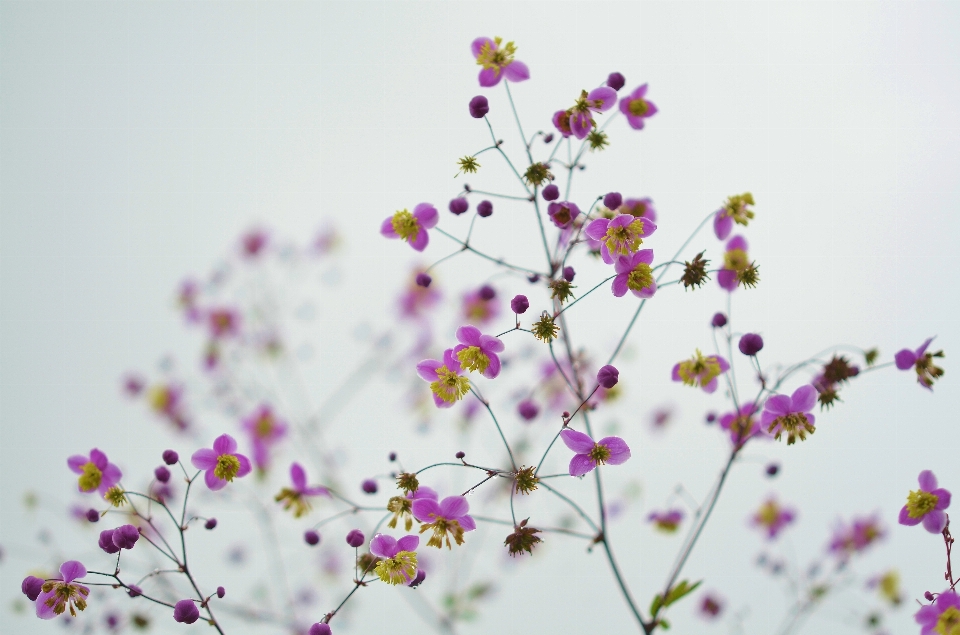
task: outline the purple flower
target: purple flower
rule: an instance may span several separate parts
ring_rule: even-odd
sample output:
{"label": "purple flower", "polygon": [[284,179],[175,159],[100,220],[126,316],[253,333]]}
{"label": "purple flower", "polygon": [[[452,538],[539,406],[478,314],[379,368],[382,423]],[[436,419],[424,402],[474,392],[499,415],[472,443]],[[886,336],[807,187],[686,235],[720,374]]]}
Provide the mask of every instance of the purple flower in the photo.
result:
{"label": "purple flower", "polygon": [[462,375],[463,370],[452,348],[444,352],[443,360],[424,360],[417,364],[417,373],[424,380],[430,382],[430,386],[436,406],[440,408],[449,408],[466,394],[470,389],[469,379]]}
{"label": "purple flower", "polygon": [[610,109],[616,104],[617,98],[616,90],[603,86],[594,89],[589,93],[583,91],[573,107],[565,112],[569,115],[568,122],[570,132],[579,139],[584,139],[597,124],[592,117],[592,112],[605,112]]}
{"label": "purple flower", "polygon": [[269,405],[263,404],[242,421],[241,428],[249,434],[251,443],[253,447],[253,457],[254,465],[260,470],[266,470],[269,465],[270,448],[286,436],[288,426],[276,416]]}
{"label": "purple flower", "polygon": [[625,78],[620,72],[614,72],[610,73],[607,79],[607,85],[616,91],[619,91],[625,84]]}
{"label": "purple flower", "polygon": [[927,349],[934,338],[929,338],[916,350],[903,349],[894,356],[897,368],[901,370],[908,370],[914,368],[918,376],[917,382],[931,391],[933,382],[943,375],[944,371],[933,364],[933,357],[944,357],[943,352],[927,353]]}
{"label": "purple flower", "polygon": [[560,432],[561,438],[567,447],[576,453],[572,458],[569,465],[569,472],[571,476],[581,476],[587,474],[599,465],[605,464],[618,465],[627,461],[631,455],[630,450],[626,443],[619,437],[606,437],[595,443],[591,437],[583,433],[567,428]]}
{"label": "purple flower", "polygon": [[620,208],[621,213],[627,213],[637,217],[644,217],[655,223],[657,219],[657,214],[650,198],[645,198],[637,199],[631,198],[625,200]]}
{"label": "purple flower", "polygon": [[738,282],[738,274],[748,268],[751,264],[747,253],[748,247],[747,241],[741,236],[736,236],[728,241],[726,245],[726,251],[724,255],[724,264],[717,274],[717,280],[721,287],[730,292],[736,289]]}
{"label": "purple flower", "polygon": [[449,496],[439,502],[433,498],[418,498],[413,501],[412,508],[413,516],[421,523],[420,534],[432,529],[433,534],[427,542],[427,546],[442,548],[444,539],[449,550],[451,546],[450,538],[451,534],[457,545],[464,544],[463,533],[476,529],[476,524],[472,517],[468,515],[469,504],[464,496]]}
{"label": "purple flower", "polygon": [[94,523],[99,522],[100,518],[100,513],[96,509],[88,509],[85,515],[88,522]]}
{"label": "purple flower", "polygon": [[654,523],[657,529],[665,533],[675,533],[684,517],[683,511],[679,509],[664,511],[655,511],[649,514],[648,521]]}
{"label": "purple flower", "polygon": [[604,206],[611,210],[615,210],[619,208],[623,201],[622,195],[618,192],[611,192],[606,194],[603,198],[603,202]]}
{"label": "purple flower", "polygon": [[325,623],[314,623],[309,630],[308,635],[332,635],[332,631],[330,626]]}
{"label": "purple flower", "polygon": [[290,475],[293,487],[284,488],[275,497],[275,502],[282,502],[285,510],[293,509],[294,518],[298,518],[309,512],[311,508],[308,497],[313,496],[331,496],[327,488],[320,486],[308,486],[306,472],[299,463],[293,462],[290,468]]}
{"label": "purple flower", "polygon": [[252,229],[241,237],[241,252],[244,257],[252,259],[259,255],[267,245],[269,238],[267,232],[261,229]]}
{"label": "purple flower", "polygon": [[541,194],[545,201],[554,201],[559,198],[560,193],[557,185],[553,184],[550,184],[543,188]]}
{"label": "purple flower", "polygon": [[835,530],[828,549],[841,560],[845,561],[852,555],[863,551],[876,541],[884,537],[885,533],[876,514],[875,516],[854,518],[850,526],[840,523]]}
{"label": "purple flower", "polygon": [[493,207],[492,203],[488,200],[482,200],[477,206],[477,212],[478,216],[483,217],[488,217],[492,215],[493,211]]}
{"label": "purple flower", "polygon": [[597,377],[598,384],[605,389],[611,389],[618,383],[619,373],[618,369],[611,365],[605,365],[598,370]]}
{"label": "purple flower", "polygon": [[553,202],[548,205],[547,214],[556,227],[563,229],[569,227],[573,221],[579,216],[581,212],[577,205],[571,202]]}
{"label": "purple flower", "polygon": [[112,538],[114,545],[120,549],[125,549],[129,550],[133,548],[137,542],[140,536],[139,528],[131,524],[126,524],[114,529]]}
{"label": "purple flower", "polygon": [[657,108],[652,102],[645,100],[648,84],[643,84],[628,95],[620,99],[619,105],[621,112],[625,115],[630,126],[635,129],[643,129],[645,123],[644,119],[652,116],[658,112]]}
{"label": "purple flower", "polygon": [[916,622],[922,626],[920,635],[933,635],[937,633],[949,635],[956,635],[960,626],[960,596],[953,589],[948,589],[938,595],[934,604],[922,606],[914,616]]}
{"label": "purple flower", "polygon": [[561,133],[564,138],[571,136],[572,132],[570,126],[570,119],[571,115],[570,111],[565,110],[561,110],[555,112],[552,118],[552,122],[557,130]]}
{"label": "purple flower", "polygon": [[179,457],[177,452],[173,450],[168,449],[163,452],[162,457],[163,461],[168,465],[174,465],[179,461]]}
{"label": "purple flower", "polygon": [[[35,598],[36,616],[42,619],[52,619],[69,611],[70,616],[76,617],[78,611],[85,610],[90,589],[82,584],[74,584],[74,580],[85,577],[87,572],[83,564],[77,561],[67,561],[62,564],[59,570],[60,576],[52,580],[48,580],[43,583],[40,592]],[[32,593],[32,585],[28,590]]]}
{"label": "purple flower", "polygon": [[575,269],[571,266],[565,266],[562,270],[562,275],[564,279],[569,282],[573,282],[575,278],[576,274]]}
{"label": "purple flower", "polygon": [[27,596],[31,602],[35,601],[41,592],[44,581],[43,579],[33,576],[27,576],[22,582],[21,589],[22,593]]}
{"label": "purple flower", "polygon": [[787,445],[794,444],[798,436],[804,442],[807,433],[813,434],[815,430],[815,416],[810,412],[816,403],[817,392],[814,386],[808,384],[797,388],[791,396],[783,395],[775,395],[768,398],[764,405],[764,410],[761,416],[761,426],[778,440],[783,433],[787,433]]}
{"label": "purple flower", "polygon": [[712,393],[717,389],[719,375],[729,370],[729,364],[725,359],[717,355],[704,356],[698,349],[692,358],[678,363],[672,368],[672,380],[681,382],[688,386],[701,387],[706,393]]}
{"label": "purple flower", "polygon": [[191,460],[194,467],[201,470],[205,470],[205,482],[209,489],[216,491],[221,489],[235,478],[243,477],[250,473],[252,469],[249,459],[245,456],[236,452],[237,444],[234,438],[227,434],[223,434],[216,439],[213,444],[213,449],[205,448],[198,450],[192,455]]}
{"label": "purple flower", "polygon": [[376,479],[366,479],[361,483],[361,488],[364,493],[371,494],[376,494],[378,490],[378,485]]}
{"label": "purple flower", "polygon": [[729,196],[723,207],[717,210],[714,217],[714,228],[715,234],[719,240],[725,240],[730,233],[735,223],[746,226],[754,216],[754,211],[750,208],[755,202],[750,192],[739,195]]}
{"label": "purple flower", "polygon": [[583,232],[590,238],[600,242],[601,257],[606,264],[614,264],[615,258],[634,254],[642,243],[642,239],[652,235],[658,227],[647,218],[638,218],[630,214],[620,214],[611,219],[599,218],[588,224]]}
{"label": "purple flower", "polygon": [[426,288],[429,287],[432,282],[432,277],[425,273],[418,273],[415,278],[415,284],[420,287]]}
{"label": "purple flower", "polygon": [[908,495],[906,504],[901,510],[899,516],[899,524],[913,526],[922,522],[925,529],[931,533],[941,533],[946,525],[946,515],[944,511],[950,506],[951,494],[948,490],[938,487],[937,479],[931,470],[925,470],[920,473],[918,478],[920,489],[912,491]]}
{"label": "purple flower", "polygon": [[304,540],[307,544],[311,546],[315,546],[320,543],[321,537],[319,533],[313,529],[309,529],[304,532]]}
{"label": "purple flower", "polygon": [[127,593],[129,597],[133,598],[138,597],[142,595],[142,589],[138,586],[134,584],[128,585],[128,589]]}
{"label": "purple flower", "polygon": [[363,545],[365,541],[365,537],[362,531],[358,529],[354,529],[347,533],[346,540],[347,544],[352,547],[357,548]]}
{"label": "purple flower", "polygon": [[741,353],[748,356],[755,356],[763,347],[763,342],[762,337],[758,334],[748,333],[742,336],[738,344],[738,347]]}
{"label": "purple flower", "polygon": [[711,325],[715,328],[721,328],[727,324],[727,319],[726,315],[721,312],[717,312],[713,317],[711,321]]}
{"label": "purple flower", "polygon": [[524,314],[529,307],[529,302],[528,298],[524,295],[517,295],[512,299],[511,304],[511,309],[514,313],[519,314]]}
{"label": "purple flower", "polygon": [[653,297],[657,289],[651,266],[654,255],[652,249],[643,249],[633,254],[617,258],[615,265],[616,276],[613,281],[611,289],[616,298],[624,296],[628,290],[638,297],[645,299]]}
{"label": "purple flower", "polygon": [[483,118],[489,111],[489,106],[487,98],[482,95],[476,95],[469,103],[469,113],[474,118]]}
{"label": "purple flower", "polygon": [[486,37],[479,37],[472,42],[471,50],[477,64],[483,67],[479,74],[479,84],[484,87],[489,87],[498,84],[502,78],[514,82],[519,82],[529,79],[529,69],[524,63],[514,59],[517,48],[513,42],[508,42],[501,47],[503,41],[501,37],[496,37],[492,40]]}
{"label": "purple flower", "polygon": [[109,462],[107,456],[99,450],[95,448],[90,451],[89,457],[81,455],[75,455],[68,458],[67,463],[71,471],[81,475],[78,480],[78,490],[86,493],[96,491],[102,496],[112,487],[116,485],[122,477],[122,473],[117,466]]}
{"label": "purple flower", "polygon": [[774,540],[783,529],[795,519],[795,511],[782,507],[774,497],[770,497],[767,501],[762,504],[760,508],[753,517],[752,524],[766,531],[768,540]]}
{"label": "purple flower", "polygon": [[712,620],[718,617],[722,611],[724,603],[722,599],[712,594],[706,594],[702,599],[699,610],[701,617],[708,620]]}
{"label": "purple flower", "polygon": [[164,466],[158,466],[154,471],[154,473],[156,480],[162,483],[167,483],[171,476],[170,470]]}
{"label": "purple flower", "polygon": [[236,310],[228,308],[214,308],[207,311],[207,319],[211,337],[215,339],[221,339],[237,335],[240,328],[240,315]]}
{"label": "purple flower", "polygon": [[216,518],[208,518],[204,524],[205,529],[212,530],[216,528],[218,522]]}
{"label": "purple flower", "polygon": [[496,295],[494,290],[486,284],[480,289],[466,293],[463,297],[463,317],[470,322],[483,326],[492,321],[499,313],[499,304],[496,300]]}
{"label": "purple flower", "polygon": [[411,214],[407,209],[398,211],[383,221],[380,231],[383,236],[393,239],[398,238],[408,242],[413,249],[422,252],[428,244],[429,238],[427,230],[436,226],[439,216],[435,207],[429,203],[419,203]]}
{"label": "purple flower", "polygon": [[731,440],[736,445],[741,445],[751,438],[763,434],[762,430],[755,416],[758,410],[757,404],[751,403],[746,403],[741,406],[738,411],[724,414],[719,420],[719,424],[722,429],[729,431]]}
{"label": "purple flower", "polygon": [[500,374],[501,363],[497,353],[504,351],[504,343],[496,337],[482,334],[480,330],[468,324],[459,328],[456,333],[456,337],[459,343],[452,351],[464,370],[480,372],[485,378],[494,379]]}
{"label": "purple flower", "polygon": [[180,623],[192,624],[199,619],[200,613],[193,600],[187,599],[176,602],[173,615],[174,620]]}
{"label": "purple flower", "polygon": [[519,403],[517,408],[519,416],[526,421],[530,421],[536,418],[539,412],[539,409],[536,403],[530,399],[525,399]]}
{"label": "purple flower", "polygon": [[399,298],[400,312],[401,316],[408,318],[415,318],[420,317],[437,303],[441,297],[441,293],[434,288],[430,288],[419,284],[419,276],[424,274],[417,270],[406,290]]}
{"label": "purple flower", "polygon": [[414,535],[407,535],[398,540],[388,535],[378,533],[370,542],[370,552],[382,559],[376,564],[375,571],[381,580],[391,585],[404,584],[410,585],[418,576],[417,559],[416,550],[419,544],[419,537]]}

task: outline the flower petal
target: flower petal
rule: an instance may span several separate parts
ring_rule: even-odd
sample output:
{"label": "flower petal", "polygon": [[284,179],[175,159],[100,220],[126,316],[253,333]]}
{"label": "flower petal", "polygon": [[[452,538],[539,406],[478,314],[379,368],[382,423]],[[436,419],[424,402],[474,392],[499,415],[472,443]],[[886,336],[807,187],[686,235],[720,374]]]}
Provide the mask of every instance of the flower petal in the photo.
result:
{"label": "flower petal", "polygon": [[472,531],[476,529],[476,523],[472,517],[468,515],[464,515],[460,517],[459,516],[458,521],[461,527],[466,531]]}
{"label": "flower petal", "polygon": [[497,69],[489,68],[484,68],[479,72],[478,78],[480,86],[485,87],[489,87],[497,85],[501,78],[501,74],[497,72]]}
{"label": "flower petal", "polygon": [[612,292],[615,297],[623,297],[628,290],[628,285],[629,273],[620,273],[615,277],[611,287]]}
{"label": "flower petal", "polygon": [[568,470],[571,476],[581,476],[590,472],[596,467],[595,461],[585,454],[575,454],[570,461]]}
{"label": "flower petal", "polygon": [[231,436],[227,434],[224,434],[216,438],[213,445],[213,449],[218,455],[231,454],[235,453],[237,446],[236,440]]}
{"label": "flower petal", "polygon": [[705,393],[711,394],[716,391],[718,385],[718,381],[715,376],[712,380],[702,387]]}
{"label": "flower petal", "polygon": [[424,228],[428,229],[433,228],[437,224],[439,217],[437,209],[431,203],[419,203],[414,209],[413,216],[419,220],[419,224]]}
{"label": "flower petal", "polygon": [[218,455],[213,449],[207,448],[202,448],[194,453],[191,458],[191,463],[195,468],[203,470],[211,470],[216,467]]}
{"label": "flower petal", "polygon": [[931,533],[937,534],[941,533],[946,525],[946,514],[941,510],[934,509],[925,515],[922,520],[923,525],[926,530]]}
{"label": "flower petal", "polygon": [[440,515],[446,518],[455,518],[467,514],[469,510],[469,504],[464,496],[451,496],[443,499],[439,505]]}
{"label": "flower petal", "polygon": [[239,454],[233,455],[236,457],[239,463],[239,467],[236,477],[243,477],[250,473],[252,469],[251,464],[249,460],[245,455]]}
{"label": "flower petal", "polygon": [[398,546],[398,541],[391,536],[379,533],[371,540],[370,547],[371,553],[379,557],[386,558],[392,558],[399,551]]}
{"label": "flower petal", "polygon": [[480,55],[484,45],[489,45],[490,49],[493,50],[497,49],[495,42],[491,38],[485,37],[477,37],[471,44],[471,52],[475,58]]}
{"label": "flower petal", "polygon": [[415,551],[419,544],[419,537],[416,535],[406,535],[396,541],[396,547],[398,551]]}
{"label": "flower petal", "polygon": [[436,500],[429,498],[422,498],[420,499],[415,499],[412,504],[412,514],[418,521],[427,522],[431,521],[431,516],[436,517],[440,515],[440,505]]}
{"label": "flower petal", "polygon": [[380,230],[381,235],[390,238],[399,238],[399,236],[394,230],[392,222],[393,218],[392,216],[387,218],[382,222]]}
{"label": "flower petal", "polygon": [[738,283],[736,271],[728,269],[722,269],[717,272],[717,280],[719,285],[724,289],[731,292],[736,289]]}
{"label": "flower petal", "polygon": [[647,286],[638,291],[632,291],[632,293],[638,297],[643,299],[647,299],[651,298],[655,295],[657,288],[656,281],[651,281],[650,285]]}
{"label": "flower petal", "polygon": [[619,437],[612,436],[601,439],[597,444],[605,446],[610,450],[610,456],[606,463],[612,465],[619,465],[627,461],[631,456],[631,452],[627,444]]}
{"label": "flower petal", "polygon": [[208,469],[205,473],[204,479],[206,484],[210,490],[215,491],[222,489],[227,485],[227,481],[216,476],[213,469]]}
{"label": "flower petal", "polygon": [[439,378],[436,371],[444,365],[441,361],[428,359],[420,362],[416,365],[417,374],[424,380],[430,382],[437,381]]}
{"label": "flower petal", "polygon": [[725,240],[731,232],[734,224],[732,217],[726,214],[726,210],[722,208],[716,212],[714,219],[714,230],[716,237],[720,240]]}
{"label": "flower petal", "polygon": [[425,228],[421,227],[416,236],[413,240],[409,241],[409,243],[414,250],[421,252],[426,248],[429,242],[429,234]]}
{"label": "flower petal", "polygon": [[937,488],[938,484],[937,480],[933,472],[929,470],[923,470],[918,477],[918,481],[922,490],[926,492],[931,492]]}
{"label": "flower petal", "polygon": [[63,563],[59,570],[63,581],[69,583],[76,579],[84,577],[87,575],[87,571],[84,565],[78,561],[72,560]]}
{"label": "flower petal", "polygon": [[907,349],[903,349],[895,354],[895,362],[898,369],[903,370],[908,370],[912,368],[916,362],[917,358],[913,351]]}
{"label": "flower petal", "polygon": [[728,251],[737,249],[745,252],[748,251],[748,244],[743,236],[738,235],[728,241],[726,245],[726,250]]}
{"label": "flower petal", "polygon": [[777,415],[785,415],[791,412],[790,408],[792,404],[792,401],[790,397],[786,395],[775,395],[769,398],[768,398],[765,404],[765,410]]}
{"label": "flower petal", "polygon": [[606,86],[602,86],[592,90],[588,95],[588,100],[599,101],[602,103],[597,107],[591,109],[596,110],[601,112],[605,112],[614,106],[617,101],[617,92],[611,88]]}
{"label": "flower petal", "polygon": [[935,509],[942,510],[946,509],[949,507],[951,500],[951,494],[948,490],[941,488],[935,489],[930,492],[938,497],[938,501]]}
{"label": "flower petal", "polygon": [[492,353],[488,354],[489,364],[487,368],[483,371],[482,375],[489,379],[495,379],[499,374],[501,370],[501,362],[499,358],[496,354]]}
{"label": "flower petal", "polygon": [[508,81],[519,82],[527,80],[530,76],[529,69],[525,63],[515,60],[502,68],[502,72]]}
{"label": "flower petal", "polygon": [[80,455],[73,455],[67,459],[67,463],[70,470],[78,474],[83,474],[83,467],[86,463],[90,462],[88,457]]}
{"label": "flower petal", "polygon": [[90,451],[90,462],[94,463],[95,466],[102,471],[105,470],[108,464],[108,458],[103,452],[95,448]]}
{"label": "flower petal", "polygon": [[560,432],[561,439],[568,448],[578,453],[588,453],[594,448],[595,444],[593,440],[588,435],[573,429],[567,428]]}
{"label": "flower petal", "polygon": [[306,474],[304,468],[298,463],[295,462],[291,464],[290,471],[291,480],[294,486],[294,490],[302,492],[306,487]]}
{"label": "flower petal", "polygon": [[921,518],[913,518],[909,516],[909,511],[905,504],[900,511],[898,519],[899,524],[909,526],[915,526],[921,522]]}
{"label": "flower petal", "polygon": [[56,617],[53,606],[47,606],[46,602],[55,595],[56,591],[53,589],[47,592],[41,592],[38,596],[35,602],[36,610],[36,614],[38,618],[48,620]]}
{"label": "flower petal", "polygon": [[490,353],[499,353],[504,351],[505,347],[503,341],[496,337],[487,335],[482,335],[480,338],[480,343],[479,345],[483,351]]}
{"label": "flower petal", "polygon": [[595,240],[601,240],[605,235],[610,222],[608,219],[601,218],[590,222],[584,230],[584,233],[589,237]]}
{"label": "flower petal", "polygon": [[817,399],[817,392],[814,386],[807,384],[796,389],[792,395],[791,399],[793,412],[808,412],[813,409]]}
{"label": "flower petal", "polygon": [[481,340],[481,331],[477,328],[471,325],[466,325],[458,328],[456,332],[456,339],[462,344],[466,346],[480,346]]}

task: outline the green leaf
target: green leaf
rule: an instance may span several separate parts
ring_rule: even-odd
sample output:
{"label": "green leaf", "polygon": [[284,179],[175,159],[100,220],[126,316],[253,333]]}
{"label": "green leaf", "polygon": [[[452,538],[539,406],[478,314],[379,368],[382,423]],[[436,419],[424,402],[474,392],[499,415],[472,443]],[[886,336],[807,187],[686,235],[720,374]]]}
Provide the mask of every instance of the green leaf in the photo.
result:
{"label": "green leaf", "polygon": [[689,594],[699,587],[703,580],[690,585],[688,581],[684,580],[668,591],[666,598],[663,602],[664,607],[669,606],[680,599]]}
{"label": "green leaf", "polygon": [[659,619],[659,624],[663,630],[669,630],[670,626],[670,624],[667,620],[661,619],[660,621]]}
{"label": "green leaf", "polygon": [[655,615],[662,605],[662,596],[659,594],[657,594],[652,601],[650,607],[650,611],[651,615]]}

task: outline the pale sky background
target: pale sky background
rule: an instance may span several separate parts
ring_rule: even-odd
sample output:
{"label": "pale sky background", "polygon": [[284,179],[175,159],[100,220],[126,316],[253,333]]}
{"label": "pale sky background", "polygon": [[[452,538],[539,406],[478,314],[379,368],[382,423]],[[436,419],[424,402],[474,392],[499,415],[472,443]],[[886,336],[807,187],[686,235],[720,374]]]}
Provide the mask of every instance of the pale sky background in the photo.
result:
{"label": "pale sky background", "polygon": [[[24,574],[48,561],[35,536],[49,526],[62,552],[98,559],[88,534],[50,524],[73,494],[66,456],[100,446],[128,471],[152,469],[169,438],[150,417],[121,399],[117,380],[129,368],[151,369],[166,353],[193,365],[199,340],[186,334],[171,301],[183,276],[208,272],[231,251],[240,232],[256,223],[304,244],[325,220],[337,224],[345,238],[340,285],[315,289],[321,315],[312,338],[320,354],[315,394],[326,394],[357,362],[356,325],[389,328],[394,296],[413,259],[408,247],[379,237],[379,222],[396,209],[431,200],[441,209],[441,228],[463,235],[467,220],[446,214],[446,202],[459,188],[454,160],[487,144],[486,127],[467,116],[467,102],[478,93],[491,97],[491,122],[508,151],[518,143],[502,88],[479,90],[468,44],[480,34],[515,40],[533,78],[513,90],[525,130],[548,129],[550,115],[616,70],[627,76],[627,91],[646,81],[660,112],[642,133],[611,124],[612,145],[575,178],[572,198],[582,204],[609,190],[652,197],[661,216],[654,248],[671,254],[697,223],[729,194],[750,190],[757,199],[757,219],[746,232],[763,277],[759,289],[733,297],[737,328],[764,334],[764,360],[793,362],[837,342],[879,347],[885,360],[935,334],[947,374],[931,395],[895,369],[864,376],[843,394],[844,404],[818,418],[817,435],[798,447],[758,445],[738,467],[685,573],[728,598],[728,615],[746,608],[743,633],[772,633],[787,607],[787,594],[751,564],[764,545],[744,520],[771,490],[801,510],[782,547],[803,563],[820,553],[837,518],[880,511],[889,537],[855,566],[864,578],[892,566],[900,570],[908,600],[889,625],[890,633],[913,633],[913,598],[942,586],[942,544],[919,528],[898,527],[895,517],[920,469],[933,469],[945,487],[960,491],[956,389],[960,287],[955,255],[960,236],[960,4],[953,2],[312,2],[0,2],[0,430],[0,624],[5,632],[55,633],[62,629],[10,612]],[[698,347],[711,348],[708,319],[726,300],[714,287],[694,294],[664,289],[646,311],[622,377],[634,385],[615,421],[635,452],[631,463],[606,473],[611,491],[640,477],[644,499],[610,530],[618,556],[642,608],[657,591],[681,539],[653,535],[642,520],[648,509],[661,508],[678,482],[702,498],[721,464],[725,445],[702,421],[703,411],[724,406],[669,381],[669,368]],[[633,626],[601,556],[559,539],[526,566],[506,570],[495,531],[476,560],[477,575],[496,576],[498,595],[462,633],[631,632]],[[379,458],[396,449],[414,464],[452,455],[460,441],[453,433],[422,443],[395,382],[378,379],[351,411],[335,442],[349,454],[345,479],[358,480],[387,466]],[[334,623],[335,632],[421,633],[425,627],[390,588],[365,589],[349,622]],[[636,304],[599,293],[576,319],[584,343],[605,357]],[[522,262],[528,235],[520,213],[496,202],[496,214],[474,232],[480,244]],[[864,632],[849,611],[877,604],[869,595],[853,590],[828,602],[801,633]],[[690,599],[673,612],[676,633],[727,633],[730,623],[702,624]],[[461,257],[440,274],[451,287],[459,275],[475,286],[491,271]],[[647,412],[672,403],[680,418],[664,435],[644,434]],[[20,502],[26,489],[44,494],[54,513],[27,514]],[[503,176],[488,153],[489,171],[470,178],[476,188]],[[773,458],[784,465],[777,481],[761,478],[762,465]],[[448,254],[452,243],[435,235],[426,259]],[[157,633],[185,629],[157,611]],[[577,282],[602,279],[602,268],[584,265]],[[719,244],[705,231],[687,256]],[[502,282],[506,297],[528,288],[515,280]],[[297,526],[289,526],[293,552],[300,548]]]}

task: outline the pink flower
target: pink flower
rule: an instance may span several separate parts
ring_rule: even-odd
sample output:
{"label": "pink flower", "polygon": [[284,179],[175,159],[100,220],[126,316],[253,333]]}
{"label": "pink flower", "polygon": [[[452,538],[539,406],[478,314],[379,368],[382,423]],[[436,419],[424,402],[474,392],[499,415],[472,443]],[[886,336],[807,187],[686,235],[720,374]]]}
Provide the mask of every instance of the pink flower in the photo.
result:
{"label": "pink flower", "polygon": [[456,336],[460,343],[452,350],[463,369],[480,372],[487,379],[494,379],[499,375],[501,368],[501,362],[497,354],[503,352],[504,348],[503,342],[494,336],[484,335],[475,327],[469,325],[458,328]]}
{"label": "pink flower", "polygon": [[884,537],[885,533],[876,514],[871,517],[855,517],[850,525],[840,523],[835,530],[829,546],[829,550],[844,561],[852,555],[863,551],[876,541]]}
{"label": "pink flower", "polygon": [[102,497],[112,487],[116,485],[122,477],[122,473],[117,466],[109,462],[107,456],[99,450],[95,448],[90,451],[89,457],[81,455],[75,455],[68,458],[67,463],[69,468],[75,473],[81,475],[78,481],[78,490],[86,493],[97,491]]}
{"label": "pink flower", "polygon": [[806,439],[807,434],[813,434],[815,430],[815,416],[810,412],[816,403],[817,397],[817,392],[814,386],[807,384],[796,389],[792,396],[776,395],[768,398],[764,405],[764,410],[761,416],[760,425],[775,437],[778,441],[786,431],[788,445],[795,443],[797,436],[802,441]]}
{"label": "pink flower", "polygon": [[221,489],[235,478],[243,477],[250,473],[252,469],[249,459],[245,456],[236,452],[237,444],[234,438],[224,433],[214,441],[213,449],[205,448],[196,451],[190,459],[196,469],[205,470],[205,482],[209,489],[216,491]]}
{"label": "pink flower", "polygon": [[429,203],[420,203],[414,209],[413,214],[406,209],[398,211],[382,222],[380,231],[383,236],[393,239],[399,238],[409,243],[414,250],[422,252],[430,242],[427,230],[436,226],[439,216],[436,208]]}
{"label": "pink flower", "polygon": [[226,308],[210,309],[207,313],[207,319],[211,334],[214,339],[219,339],[234,336],[239,332],[240,316],[238,312],[232,309]]}
{"label": "pink flower", "polygon": [[269,405],[262,405],[244,420],[240,426],[249,434],[253,448],[253,462],[259,470],[266,470],[269,464],[269,454],[270,448],[286,436],[288,426],[275,415]]}
{"label": "pink flower", "polygon": [[733,291],[737,288],[739,281],[738,274],[748,268],[751,264],[747,253],[748,247],[747,241],[741,236],[736,236],[727,242],[723,266],[717,273],[717,280],[720,286],[729,292]]}
{"label": "pink flower", "polygon": [[86,577],[87,571],[83,564],[77,561],[67,561],[60,566],[60,577],[44,582],[40,593],[35,599],[36,615],[42,619],[52,619],[69,611],[70,616],[76,617],[77,610],[82,611],[86,608],[86,601],[91,589],[83,585],[73,583],[76,579]]}
{"label": "pink flower", "polygon": [[628,95],[621,98],[619,104],[620,111],[625,115],[630,126],[635,129],[643,129],[645,123],[645,119],[651,117],[658,112],[657,108],[652,102],[645,100],[648,84],[643,84]]}
{"label": "pink flower", "polygon": [[618,257],[615,266],[616,275],[611,288],[614,296],[621,297],[625,295],[628,290],[637,297],[644,299],[653,297],[657,289],[651,266],[654,255],[652,249],[643,249],[631,255]]}
{"label": "pink flower", "polygon": [[927,349],[934,338],[929,338],[916,350],[903,349],[894,356],[897,368],[901,370],[908,370],[913,368],[917,374],[917,381],[928,390],[932,390],[933,382],[940,378],[945,372],[933,364],[933,357],[944,357],[943,350],[935,353],[926,353]]}
{"label": "pink flower", "polygon": [[770,497],[760,508],[753,517],[752,522],[755,526],[762,528],[767,534],[768,539],[772,540],[776,538],[783,529],[795,520],[795,511],[782,507],[774,497]]}
{"label": "pink flower", "polygon": [[620,437],[606,437],[595,443],[590,436],[581,432],[567,428],[560,432],[561,438],[567,447],[576,453],[572,458],[569,465],[569,474],[576,477],[587,474],[599,465],[605,464],[618,465],[627,461],[631,455],[630,449]]}
{"label": "pink flower", "polygon": [[680,382],[690,386],[701,387],[706,393],[712,393],[717,389],[719,375],[725,373],[730,367],[728,362],[718,355],[703,356],[698,349],[693,358],[675,364],[672,370],[672,380]]}
{"label": "pink flower", "polygon": [[956,635],[960,626],[960,597],[953,589],[948,589],[938,595],[935,602],[930,605],[922,606],[915,615],[915,621],[922,626],[920,635],[932,635],[936,633],[950,635]]}
{"label": "pink flower", "polygon": [[642,239],[651,235],[656,231],[657,227],[651,220],[644,217],[636,217],[631,214],[620,214],[612,219],[600,218],[589,223],[583,231],[589,238],[600,242],[601,257],[606,264],[614,264],[616,258],[620,256],[628,256],[634,254],[642,243]]}
{"label": "pink flower", "polygon": [[652,522],[658,530],[667,533],[675,533],[678,529],[684,517],[683,511],[679,509],[674,509],[665,511],[655,511],[649,514],[648,521]]}
{"label": "pink flower", "polygon": [[468,515],[469,504],[464,496],[448,496],[438,503],[436,499],[427,497],[414,499],[412,505],[413,516],[421,523],[420,534],[432,529],[433,534],[428,541],[427,546],[442,547],[445,540],[448,549],[451,548],[450,536],[459,545],[464,542],[463,533],[476,529],[476,524],[473,518]]}
{"label": "pink flower", "polygon": [[719,419],[719,424],[722,429],[729,431],[731,440],[736,446],[744,443],[749,439],[754,437],[763,435],[764,433],[755,415],[759,409],[754,403],[747,403],[742,405],[738,411],[725,414]]}
{"label": "pink flower", "polygon": [[402,584],[411,585],[417,584],[417,579],[421,579],[422,570],[417,568],[417,557],[416,550],[419,544],[419,537],[414,535],[407,535],[398,540],[386,534],[378,534],[371,540],[370,549],[372,554],[382,559],[376,566],[375,570],[382,581],[392,585]]}
{"label": "pink flower", "polygon": [[524,63],[513,59],[517,48],[511,41],[502,46],[503,40],[499,36],[492,39],[485,37],[478,37],[471,43],[471,50],[477,64],[483,67],[479,74],[479,84],[484,87],[496,86],[504,77],[507,81],[519,82],[529,79],[529,69]]}
{"label": "pink flower", "polygon": [[463,375],[464,371],[452,348],[444,351],[443,360],[424,360],[418,363],[416,368],[419,376],[425,381],[429,382],[435,405],[440,408],[449,408],[464,397],[470,388],[469,379]]}
{"label": "pink flower", "polygon": [[925,470],[920,473],[918,478],[920,489],[912,491],[908,494],[907,502],[901,510],[899,516],[899,523],[903,525],[914,526],[922,522],[925,529],[931,533],[937,534],[942,532],[946,524],[946,514],[944,510],[949,507],[951,500],[951,494],[948,490],[938,487],[937,479],[931,470]]}

